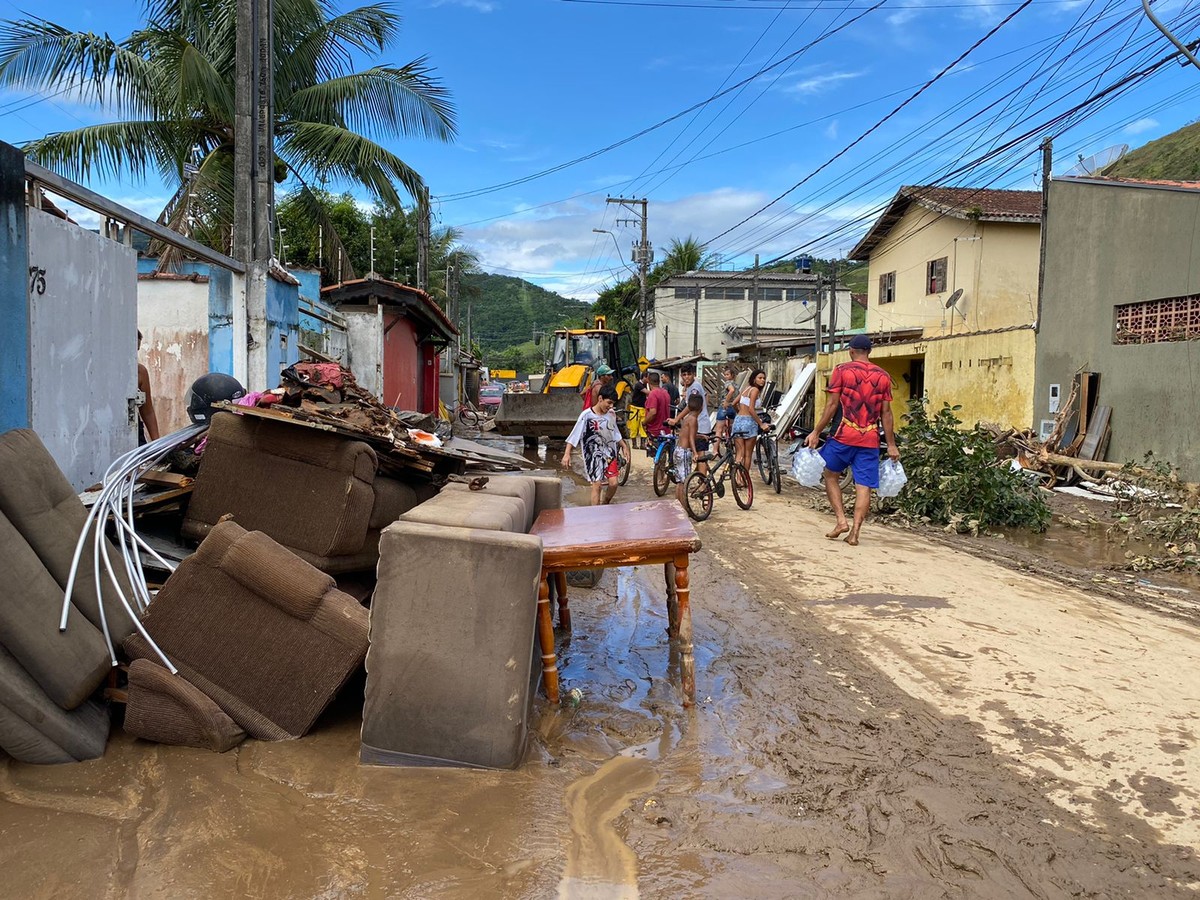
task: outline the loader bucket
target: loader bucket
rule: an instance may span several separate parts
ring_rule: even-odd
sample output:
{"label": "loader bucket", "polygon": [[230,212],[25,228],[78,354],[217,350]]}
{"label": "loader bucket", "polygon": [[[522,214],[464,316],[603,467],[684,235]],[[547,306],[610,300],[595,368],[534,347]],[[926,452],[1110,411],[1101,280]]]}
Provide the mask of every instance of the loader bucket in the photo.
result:
{"label": "loader bucket", "polygon": [[518,436],[534,439],[541,437],[563,439],[569,435],[582,410],[582,398],[572,391],[555,392],[548,393],[505,393],[494,420],[496,432],[506,436]]}

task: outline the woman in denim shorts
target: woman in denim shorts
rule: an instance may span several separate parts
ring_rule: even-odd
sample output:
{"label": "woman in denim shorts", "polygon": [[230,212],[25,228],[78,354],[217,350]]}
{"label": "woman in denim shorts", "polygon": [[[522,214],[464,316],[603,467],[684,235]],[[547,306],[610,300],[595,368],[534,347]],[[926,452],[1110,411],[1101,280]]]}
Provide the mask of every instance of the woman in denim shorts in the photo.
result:
{"label": "woman in denim shorts", "polygon": [[737,450],[736,461],[749,470],[751,465],[754,445],[760,431],[760,421],[755,406],[766,381],[765,371],[756,368],[751,374],[746,386],[737,398],[737,414],[733,420],[732,435],[736,443]]}

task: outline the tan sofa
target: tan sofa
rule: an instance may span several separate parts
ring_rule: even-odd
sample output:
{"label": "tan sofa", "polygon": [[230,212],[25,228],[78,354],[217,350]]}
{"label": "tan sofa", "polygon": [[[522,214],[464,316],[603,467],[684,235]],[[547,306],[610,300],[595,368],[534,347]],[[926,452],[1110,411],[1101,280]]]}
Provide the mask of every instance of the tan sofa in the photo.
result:
{"label": "tan sofa", "polygon": [[493,476],[482,492],[451,484],[436,497],[408,511],[382,533],[377,584],[372,605],[360,760],[367,764],[417,764],[509,768],[519,765],[523,758],[536,673],[531,667],[536,629],[537,585],[541,570],[542,540],[526,533],[541,509],[561,506],[561,482],[556,478]]}
{"label": "tan sofa", "polygon": [[263,532],[317,568],[331,574],[368,571],[377,565],[379,532],[406,511],[437,493],[431,485],[412,485],[377,474],[378,458],[369,444],[322,431],[223,411],[213,417],[203,458],[183,525],[183,535],[199,542],[228,513],[245,528]]}

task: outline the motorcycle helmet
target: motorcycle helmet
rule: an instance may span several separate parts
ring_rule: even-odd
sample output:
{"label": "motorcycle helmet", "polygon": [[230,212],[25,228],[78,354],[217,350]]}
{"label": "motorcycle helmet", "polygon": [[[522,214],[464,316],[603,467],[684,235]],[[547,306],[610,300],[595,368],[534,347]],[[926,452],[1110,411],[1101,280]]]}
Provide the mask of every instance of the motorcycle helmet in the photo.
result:
{"label": "motorcycle helmet", "polygon": [[189,393],[188,414],[193,424],[208,424],[214,411],[212,404],[222,401],[232,401],[245,396],[246,392],[243,386],[232,376],[221,373],[209,373],[195,380],[192,385]]}

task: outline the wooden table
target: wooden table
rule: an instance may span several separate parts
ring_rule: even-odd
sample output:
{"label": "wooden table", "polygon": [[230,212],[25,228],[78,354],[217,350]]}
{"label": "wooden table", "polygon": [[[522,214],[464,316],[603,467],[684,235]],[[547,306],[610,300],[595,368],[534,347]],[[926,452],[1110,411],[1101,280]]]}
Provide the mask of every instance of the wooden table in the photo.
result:
{"label": "wooden table", "polygon": [[686,707],[695,701],[694,659],[688,573],[689,555],[702,547],[689,518],[675,500],[658,500],[645,502],[543,510],[529,533],[543,538],[543,559],[538,601],[538,631],[547,697],[552,704],[559,701],[559,683],[550,599],[549,579],[554,577],[558,599],[560,627],[571,630],[566,573],[572,570],[666,563],[674,568],[675,600],[668,596],[669,635],[680,643],[682,684]]}

